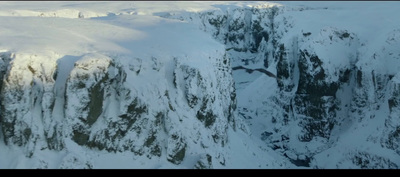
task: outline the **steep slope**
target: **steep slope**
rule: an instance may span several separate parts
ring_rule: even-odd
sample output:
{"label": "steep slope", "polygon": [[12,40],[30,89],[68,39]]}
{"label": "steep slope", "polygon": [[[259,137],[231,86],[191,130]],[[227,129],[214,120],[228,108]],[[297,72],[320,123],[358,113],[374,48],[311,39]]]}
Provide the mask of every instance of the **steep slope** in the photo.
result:
{"label": "steep slope", "polygon": [[[237,117],[236,106],[236,96],[230,63],[223,46],[206,33],[199,30],[193,25],[174,20],[168,20],[152,16],[125,16],[121,15],[90,19],[78,19],[23,17],[1,17],[1,23],[15,21],[1,27],[9,33],[1,33],[0,38],[11,42],[1,44],[2,49],[9,52],[3,52],[1,56],[1,75],[3,79],[0,96],[2,141],[2,157],[1,168],[246,168],[264,168],[278,164],[267,154],[257,157],[258,161],[253,161],[255,153],[260,154],[262,150],[250,141],[239,140],[236,136],[246,136],[246,125]],[[251,150],[239,157],[233,156],[250,146]],[[241,161],[248,159],[250,164],[241,166]],[[96,28],[102,28],[101,34],[93,33]],[[18,28],[27,29],[26,33],[19,33]],[[16,27],[16,33],[11,32]],[[32,38],[36,40],[23,41]]]}
{"label": "steep slope", "polygon": [[[288,2],[287,5],[274,4],[252,5],[245,7],[234,7],[226,5],[225,8],[196,13],[181,12],[163,17],[183,20],[198,24],[199,28],[209,33],[226,46],[227,54],[231,57],[238,96],[238,105],[239,115],[249,123],[254,137],[265,141],[266,145],[285,156],[294,164],[301,167],[324,168],[399,168],[400,158],[396,148],[399,141],[397,134],[399,122],[395,115],[397,82],[394,76],[398,73],[397,38],[399,25],[392,15],[399,8],[392,3],[385,4],[367,3],[324,3]],[[357,6],[356,10],[350,9]],[[370,16],[369,20],[363,19]]]}
{"label": "steep slope", "polygon": [[398,2],[282,2],[278,3],[256,2],[160,2],[150,4],[143,2],[65,2],[24,5],[3,1],[0,10],[0,39],[8,43],[0,43],[0,76],[2,80],[0,101],[1,129],[1,153],[0,168],[400,168],[399,74],[400,25],[396,16],[399,10]]}

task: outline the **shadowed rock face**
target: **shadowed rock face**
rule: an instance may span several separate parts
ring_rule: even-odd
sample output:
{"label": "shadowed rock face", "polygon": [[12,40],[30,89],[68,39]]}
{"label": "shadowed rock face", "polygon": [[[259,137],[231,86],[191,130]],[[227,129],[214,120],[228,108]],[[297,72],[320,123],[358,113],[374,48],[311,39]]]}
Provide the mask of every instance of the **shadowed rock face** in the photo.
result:
{"label": "shadowed rock face", "polygon": [[[93,53],[80,56],[66,56],[62,58],[49,58],[49,63],[38,63],[32,64],[36,58],[22,54],[14,57],[4,54],[0,57],[0,77],[4,78],[1,89],[1,124],[6,144],[13,144],[26,148],[26,156],[30,157],[36,152],[37,148],[47,148],[55,150],[62,150],[69,146],[66,141],[71,141],[80,146],[96,150],[105,150],[111,152],[122,152],[129,151],[139,156],[145,156],[150,159],[154,157],[165,157],[167,161],[177,165],[184,161],[188,153],[193,154],[193,149],[199,148],[204,149],[208,156],[205,160],[199,161],[199,168],[212,168],[211,161],[219,162],[225,159],[221,152],[212,150],[218,147],[224,147],[228,140],[227,131],[229,125],[236,129],[235,113],[236,105],[235,94],[229,60],[223,53],[212,56],[204,64],[207,70],[192,65],[185,59],[176,57],[172,60],[162,60],[155,57],[148,58],[112,58],[103,54]],[[79,158],[69,157],[82,162],[83,166],[88,168],[92,165],[83,158]],[[143,78],[155,78],[154,81],[142,82]],[[165,77],[165,72],[171,73],[171,81]],[[182,130],[183,127],[195,127],[188,130]],[[65,68],[57,67],[59,63],[64,64]],[[167,70],[166,66],[172,66],[171,71]]]}
{"label": "shadowed rock face", "polygon": [[[226,45],[227,54],[232,58],[234,73],[242,70],[251,75],[260,72],[276,78],[278,91],[262,103],[257,110],[266,112],[263,119],[272,121],[272,125],[266,121],[265,126],[269,127],[261,136],[268,146],[290,159],[293,163],[302,166],[311,166],[315,155],[331,147],[340,148],[338,136],[347,127],[352,126],[357,129],[370,119],[381,119],[385,125],[377,129],[386,130],[374,133],[370,133],[370,137],[363,140],[366,145],[374,139],[373,143],[382,144],[382,148],[390,149],[397,153],[399,128],[399,121],[394,119],[398,108],[397,80],[394,76],[399,72],[393,70],[389,73],[380,67],[383,62],[389,65],[398,65],[398,51],[394,51],[394,46],[399,46],[398,29],[388,34],[387,44],[381,48],[374,48],[375,54],[368,56],[358,51],[364,47],[356,34],[346,30],[329,27],[318,29],[320,33],[300,32],[290,33],[291,38],[286,36],[295,24],[291,16],[285,14],[283,9],[276,6],[272,8],[259,9],[250,7],[226,10],[219,10],[203,13],[182,14],[168,17],[196,22],[201,20],[200,29],[210,33],[217,40]],[[363,168],[398,168],[390,159],[381,160],[379,165],[366,164],[358,154],[356,160],[345,154],[343,159],[337,163],[356,162]],[[251,107],[239,108],[239,114],[251,121],[253,115],[249,114]],[[375,158],[382,158],[374,151],[364,152]],[[296,131],[290,131],[285,127],[298,127]],[[382,62],[373,66],[374,60]],[[383,110],[384,114],[374,113]],[[272,65],[276,68],[267,68]],[[289,156],[285,153],[294,154]],[[318,168],[318,164],[313,165]]]}

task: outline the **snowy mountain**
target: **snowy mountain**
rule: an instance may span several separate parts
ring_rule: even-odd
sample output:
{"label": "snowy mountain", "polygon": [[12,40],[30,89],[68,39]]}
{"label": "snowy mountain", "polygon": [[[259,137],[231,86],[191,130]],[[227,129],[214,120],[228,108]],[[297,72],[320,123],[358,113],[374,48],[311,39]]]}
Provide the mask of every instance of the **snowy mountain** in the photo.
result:
{"label": "snowy mountain", "polygon": [[210,2],[1,2],[0,9],[0,111],[0,168],[381,168],[400,168],[400,163],[400,25],[396,15],[400,9],[399,2]]}

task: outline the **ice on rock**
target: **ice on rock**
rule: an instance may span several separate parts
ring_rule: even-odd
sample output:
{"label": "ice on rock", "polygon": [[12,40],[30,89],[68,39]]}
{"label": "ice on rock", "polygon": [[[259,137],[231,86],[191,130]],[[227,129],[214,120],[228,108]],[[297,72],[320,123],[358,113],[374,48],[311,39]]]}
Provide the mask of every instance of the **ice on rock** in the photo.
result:
{"label": "ice on rock", "polygon": [[400,123],[398,117],[400,113],[400,55],[399,50],[400,34],[397,16],[400,7],[397,2],[331,2],[324,4],[317,2],[211,2],[36,2],[32,3],[0,2],[0,9],[0,131],[0,168],[253,168],[398,168],[400,164]]}

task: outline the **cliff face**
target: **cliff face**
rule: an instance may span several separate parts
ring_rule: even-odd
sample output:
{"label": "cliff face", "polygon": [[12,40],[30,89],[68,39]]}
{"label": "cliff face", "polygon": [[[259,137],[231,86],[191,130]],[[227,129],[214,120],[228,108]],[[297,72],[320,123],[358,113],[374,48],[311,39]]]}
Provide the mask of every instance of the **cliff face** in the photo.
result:
{"label": "cliff face", "polygon": [[4,141],[8,144],[15,144],[19,146],[26,146],[28,156],[31,156],[34,148],[38,140],[45,138],[44,134],[49,132],[49,126],[51,126],[52,118],[51,114],[54,106],[55,97],[53,89],[55,83],[53,76],[56,66],[56,60],[48,57],[42,58],[48,62],[44,63],[39,63],[35,61],[42,56],[33,55],[27,56],[23,54],[12,54],[4,56],[3,60],[12,60],[8,63],[4,63],[3,68],[8,68],[4,70],[1,94],[1,113],[2,129],[4,136]]}
{"label": "cliff face", "polygon": [[[190,10],[173,10],[158,4],[159,9],[169,9],[162,12],[151,12],[146,5],[138,9],[115,6],[121,11],[106,14],[102,11],[55,10],[53,16],[47,11],[43,16],[22,18],[5,17],[0,20],[7,32],[0,34],[2,40],[9,40],[8,44],[0,44],[2,48],[15,47],[0,53],[0,128],[2,133],[0,137],[11,150],[20,149],[24,157],[15,155],[19,161],[7,162],[10,167],[43,168],[101,168],[118,164],[128,168],[361,168],[399,168],[400,164],[400,73],[400,30],[379,19],[394,20],[388,16],[367,16],[378,9],[397,12],[395,8],[386,9],[384,5],[377,5],[371,10],[368,5],[349,10],[343,5],[321,6],[317,5],[303,6],[262,3],[245,5],[233,4],[214,4],[210,2],[213,6],[197,12]],[[20,41],[18,35],[27,35],[18,31],[20,27],[25,27],[35,35],[40,34],[43,40],[25,36],[32,40]],[[17,15],[26,16],[33,12],[18,11]],[[39,24],[35,27],[29,26],[29,19]],[[12,18],[17,21],[14,25],[7,22]],[[86,12],[85,19],[76,13]],[[98,29],[103,29],[101,33],[92,33]],[[19,34],[11,33],[13,27]]]}
{"label": "cliff face", "polygon": [[[396,117],[397,101],[397,79],[399,64],[399,52],[395,49],[399,44],[397,29],[380,36],[381,40],[376,43],[365,43],[365,37],[350,30],[333,26],[315,25],[304,27],[302,16],[297,17],[293,14],[312,14],[310,10],[320,10],[322,15],[327,8],[294,8],[274,6],[265,7],[255,6],[251,7],[210,11],[201,13],[175,14],[167,17],[190,21],[199,25],[199,28],[209,33],[226,46],[227,53],[231,58],[235,70],[233,74],[238,92],[238,113],[251,125],[254,135],[265,141],[266,145],[279,152],[297,166],[320,168],[349,168],[345,164],[352,164],[356,168],[398,168],[400,160],[398,152],[398,127],[399,121]],[[255,70],[268,70],[272,75],[265,75]],[[333,159],[328,156],[336,156],[342,154]]]}
{"label": "cliff face", "polygon": [[[0,63],[1,91],[0,100],[1,128],[5,144],[10,147],[22,147],[25,158],[39,158],[41,151],[73,152],[63,158],[58,165],[50,168],[95,168],[88,151],[106,151],[110,153],[132,152],[133,156],[158,159],[179,166],[184,160],[191,162],[185,168],[206,168],[223,167],[225,164],[226,152],[222,150],[228,146],[228,129],[241,130],[245,125],[236,119],[236,96],[230,63],[223,46],[214,41],[198,30],[185,30],[190,26],[169,21],[172,27],[179,27],[189,34],[200,35],[201,39],[194,39],[198,42],[210,44],[206,49],[202,46],[178,45],[176,47],[164,45],[172,41],[168,37],[184,42],[177,37],[173,30],[163,29],[164,33],[174,33],[166,36],[159,32],[145,44],[133,41],[124,45],[133,53],[91,52],[84,52],[80,55],[64,55],[53,52],[39,52],[35,53],[19,52],[6,52],[1,54]],[[39,168],[44,168],[43,164],[50,164],[54,162],[41,156]],[[151,29],[146,33],[151,35]],[[83,148],[82,152],[76,151]]]}
{"label": "cliff face", "polygon": [[[5,143],[26,147],[26,156],[31,157],[37,149],[64,150],[67,145],[66,139],[71,140],[78,145],[94,149],[116,152],[130,151],[137,155],[145,155],[150,158],[164,156],[172,163],[179,164],[184,160],[186,154],[195,153],[197,149],[203,149],[210,159],[224,157],[211,150],[207,151],[208,147],[224,147],[228,140],[227,133],[228,126],[236,128],[234,112],[236,103],[230,66],[223,52],[202,60],[204,67],[187,63],[192,59],[164,56],[171,59],[161,59],[153,56],[149,58],[113,58],[100,54],[89,54],[79,57],[75,57],[76,62],[72,65],[63,62],[66,58],[54,59],[44,56],[16,55],[11,58],[7,56],[2,57],[2,62],[12,61],[7,69],[3,69],[4,81],[2,85],[1,100],[2,129]],[[43,63],[36,62],[45,59]],[[61,67],[72,67],[66,69]]]}

